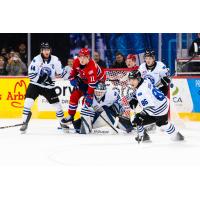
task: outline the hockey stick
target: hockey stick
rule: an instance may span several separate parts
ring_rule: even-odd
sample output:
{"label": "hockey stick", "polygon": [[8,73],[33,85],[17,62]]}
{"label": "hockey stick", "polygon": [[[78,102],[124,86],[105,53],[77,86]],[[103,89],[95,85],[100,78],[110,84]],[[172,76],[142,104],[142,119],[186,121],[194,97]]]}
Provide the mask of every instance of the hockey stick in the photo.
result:
{"label": "hockey stick", "polygon": [[10,128],[24,125],[26,123],[22,123],[18,124],[12,125],[0,127],[0,129]]}
{"label": "hockey stick", "polygon": [[6,126],[0,127],[0,129],[10,128],[20,126],[27,124],[29,123],[27,122],[29,122],[32,115],[32,113],[30,112],[26,120],[26,122],[18,124]]}
{"label": "hockey stick", "polygon": [[101,114],[101,112],[99,116],[112,128],[116,133],[119,133],[117,129],[106,120]]}

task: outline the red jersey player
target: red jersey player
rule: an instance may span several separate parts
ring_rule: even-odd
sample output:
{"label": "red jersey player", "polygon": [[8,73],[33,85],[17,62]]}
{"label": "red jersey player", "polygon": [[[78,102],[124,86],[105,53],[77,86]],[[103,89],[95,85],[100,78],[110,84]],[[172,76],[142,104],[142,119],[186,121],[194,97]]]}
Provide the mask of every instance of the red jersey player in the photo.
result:
{"label": "red jersey player", "polygon": [[79,52],[78,58],[74,60],[72,69],[69,77],[70,83],[74,88],[71,94],[70,98],[69,107],[68,111],[69,115],[68,117],[63,119],[61,123],[66,124],[73,121],[76,110],[78,106],[79,99],[84,95],[85,99],[84,103],[89,107],[92,105],[93,99],[94,90],[98,82],[104,82],[105,80],[105,74],[103,70],[97,65],[93,59],[91,59],[89,50],[86,48],[82,48]]}
{"label": "red jersey player", "polygon": [[127,58],[126,59],[126,64],[128,67],[129,68],[133,70],[138,70],[139,66],[136,65],[136,56],[133,54],[128,54]]}

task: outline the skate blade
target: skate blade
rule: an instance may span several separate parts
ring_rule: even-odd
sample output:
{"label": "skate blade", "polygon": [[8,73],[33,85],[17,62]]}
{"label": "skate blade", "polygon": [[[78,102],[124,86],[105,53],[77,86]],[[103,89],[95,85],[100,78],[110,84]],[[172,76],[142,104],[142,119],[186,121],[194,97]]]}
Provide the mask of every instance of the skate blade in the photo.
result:
{"label": "skate blade", "polygon": [[21,135],[22,134],[26,134],[27,130],[22,131],[20,130]]}
{"label": "skate blade", "polygon": [[149,144],[147,143],[152,143],[152,141],[150,140],[145,140],[147,141],[143,141],[140,143]]}

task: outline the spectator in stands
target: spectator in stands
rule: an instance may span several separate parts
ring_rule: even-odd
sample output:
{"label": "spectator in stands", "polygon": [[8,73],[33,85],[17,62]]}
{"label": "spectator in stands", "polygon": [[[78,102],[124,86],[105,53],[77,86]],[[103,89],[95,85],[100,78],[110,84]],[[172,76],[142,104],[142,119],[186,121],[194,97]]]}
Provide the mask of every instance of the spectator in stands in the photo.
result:
{"label": "spectator in stands", "polygon": [[22,43],[18,46],[18,50],[20,57],[22,61],[23,62],[27,64],[27,56],[26,45],[23,43]]}
{"label": "spectator in stands", "polygon": [[6,67],[6,71],[8,72],[8,75],[12,76],[16,76],[16,75],[20,76],[27,75],[27,67],[22,61],[19,56],[20,55],[16,53],[12,50],[9,55],[9,59]]}
{"label": "spectator in stands", "polygon": [[99,52],[95,51],[94,54],[94,59],[97,64],[101,67],[106,68],[106,66],[105,62],[101,59],[100,60],[100,56]]}
{"label": "spectator in stands", "polygon": [[0,56],[0,75],[7,75],[6,66],[6,64],[3,56]]}
{"label": "spectator in stands", "polygon": [[8,57],[8,53],[6,49],[7,48],[2,48],[1,51],[1,56],[4,57],[4,62],[7,63]]}
{"label": "spectator in stands", "polygon": [[[196,55],[200,55],[200,33],[197,34],[198,38],[193,41],[190,47],[189,51],[189,55],[192,56]],[[195,52],[195,44],[197,47],[197,51],[199,52]]]}
{"label": "spectator in stands", "polygon": [[73,63],[73,59],[72,57],[68,58],[67,63],[67,65],[65,67],[66,72],[67,70],[68,77],[69,77],[71,69],[72,69]]}
{"label": "spectator in stands", "polygon": [[69,67],[72,68],[73,64],[73,59],[74,61],[73,57],[69,57],[71,58],[68,58],[67,62],[67,66],[65,67]]}
{"label": "spectator in stands", "polygon": [[136,61],[136,56],[133,54],[128,54],[127,58],[126,59],[126,63],[127,67],[133,70],[138,70],[139,66],[137,66]]}
{"label": "spectator in stands", "polygon": [[121,52],[117,52],[115,55],[115,60],[111,66],[111,68],[127,68],[127,67],[123,54]]}

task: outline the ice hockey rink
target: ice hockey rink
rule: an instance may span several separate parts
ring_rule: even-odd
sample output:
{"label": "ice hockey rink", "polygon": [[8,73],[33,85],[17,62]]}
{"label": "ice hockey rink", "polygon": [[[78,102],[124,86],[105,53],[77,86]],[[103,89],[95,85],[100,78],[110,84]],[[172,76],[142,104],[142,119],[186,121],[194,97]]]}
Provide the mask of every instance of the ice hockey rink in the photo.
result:
{"label": "ice hockey rink", "polygon": [[[27,133],[22,135],[19,131],[19,127],[0,130],[0,185],[1,190],[0,195],[1,199],[53,199],[57,199],[62,200],[66,199],[75,200],[85,199],[89,200],[116,199],[122,199],[129,200],[136,199],[140,200],[147,199],[161,200],[178,199],[196,199],[199,194],[199,183],[200,176],[199,172],[200,162],[200,135],[199,133],[200,123],[190,122],[185,123],[184,128],[180,129],[181,133],[185,136],[185,142],[172,142],[168,135],[158,131],[150,134],[152,143],[144,144],[139,144],[134,140],[135,134],[98,133],[86,135],[82,135],[73,133],[65,133],[57,129],[59,123],[55,120],[40,120],[32,119]],[[1,119],[0,126],[17,124],[21,120]],[[100,128],[101,133],[109,131],[109,127]]]}
{"label": "ice hockey rink", "polygon": [[[139,144],[134,140],[135,134],[111,133],[110,127],[104,127],[100,129],[102,132],[110,130],[110,133],[98,133],[86,135],[82,135],[73,133],[65,133],[61,130],[57,129],[59,123],[55,120],[37,120],[33,119],[30,123],[29,128],[26,134],[20,134],[19,127],[3,129],[0,130],[0,166],[22,166],[54,166],[58,165],[69,166],[143,166],[147,165],[152,166],[190,166],[200,166],[200,135],[199,131],[200,127],[200,123],[192,122],[185,123],[185,127],[179,130],[185,137],[185,142],[175,142],[171,141],[169,135],[163,133],[158,130],[154,133],[150,134],[152,142],[147,144]],[[1,119],[0,126],[15,124],[21,122],[17,119],[13,120],[7,119]]]}

